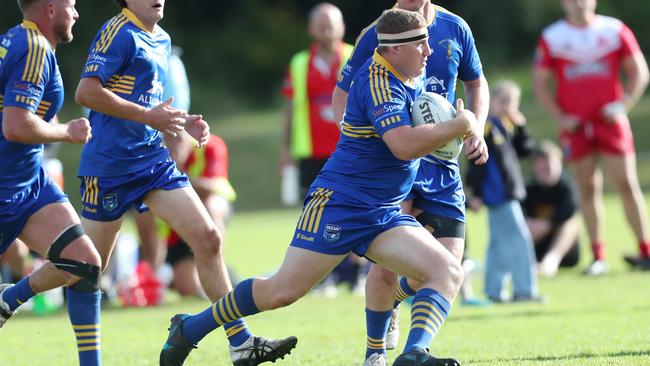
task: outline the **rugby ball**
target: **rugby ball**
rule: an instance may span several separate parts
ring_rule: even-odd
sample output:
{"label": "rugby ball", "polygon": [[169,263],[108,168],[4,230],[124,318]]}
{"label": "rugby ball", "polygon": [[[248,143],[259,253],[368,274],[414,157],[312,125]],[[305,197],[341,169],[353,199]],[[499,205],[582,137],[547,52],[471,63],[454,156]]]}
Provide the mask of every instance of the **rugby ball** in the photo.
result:
{"label": "rugby ball", "polygon": [[[455,118],[456,114],[455,109],[449,101],[441,95],[431,92],[424,92],[418,96],[412,104],[411,119],[413,126],[417,126],[430,123],[443,123]],[[453,160],[457,158],[463,146],[463,140],[462,136],[457,136],[441,147],[431,153],[432,156],[444,160]]]}

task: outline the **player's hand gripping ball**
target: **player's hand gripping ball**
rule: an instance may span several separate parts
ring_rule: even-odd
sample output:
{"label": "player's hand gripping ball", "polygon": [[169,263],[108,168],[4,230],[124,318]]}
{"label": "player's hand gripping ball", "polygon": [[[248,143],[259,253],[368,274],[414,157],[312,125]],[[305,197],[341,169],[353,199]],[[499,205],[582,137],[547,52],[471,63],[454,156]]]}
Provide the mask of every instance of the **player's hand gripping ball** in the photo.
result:
{"label": "player's hand gripping ball", "polygon": [[[431,92],[424,92],[416,98],[412,106],[411,118],[413,126],[417,126],[429,123],[444,123],[456,117],[456,111],[452,104],[445,98],[438,94]],[[438,149],[430,153],[435,157],[444,160],[453,160],[457,158],[463,146],[463,136],[457,136]]]}

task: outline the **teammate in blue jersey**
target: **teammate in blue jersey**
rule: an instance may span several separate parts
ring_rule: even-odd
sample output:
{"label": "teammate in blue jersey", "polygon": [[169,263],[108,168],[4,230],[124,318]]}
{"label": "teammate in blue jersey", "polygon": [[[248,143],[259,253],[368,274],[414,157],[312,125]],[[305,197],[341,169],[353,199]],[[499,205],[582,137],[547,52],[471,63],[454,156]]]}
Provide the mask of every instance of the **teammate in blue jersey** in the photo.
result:
{"label": "teammate in blue jersey", "polygon": [[[162,134],[188,133],[202,146],[209,139],[209,127],[200,115],[192,115],[172,107],[173,98],[161,101],[167,74],[170,49],[170,36],[156,24],[163,18],[164,0],[116,0],[123,10],[103,25],[90,46],[89,53],[76,94],[76,101],[91,110],[89,118],[94,135],[83,149],[78,174],[81,179],[82,205],[82,224],[97,247],[105,268],[116,241],[124,215],[131,207],[143,212],[149,208],[160,217],[189,244],[195,254],[200,279],[205,293],[212,301],[216,301],[232,289],[221,252],[221,234],[190,184],[186,175],[178,171],[166,148],[162,144]],[[235,364],[255,365],[284,356],[296,343],[295,336],[278,341],[253,336],[243,320],[237,320],[224,327],[230,343],[231,358]],[[189,344],[182,354],[168,354],[160,359],[160,365],[181,365],[194,344]]]}
{"label": "teammate in blue jersey", "polygon": [[[418,12],[428,20],[429,42],[433,54],[428,59],[426,70],[426,90],[440,94],[453,103],[455,96],[457,79],[462,80],[469,102],[469,108],[476,114],[481,132],[486,119],[489,100],[489,92],[471,31],[464,20],[427,0],[397,0],[397,8]],[[413,188],[402,206],[405,211],[410,213],[458,258],[462,258],[464,249],[465,198],[457,159],[449,161],[438,159],[428,154],[422,160]],[[384,315],[368,320],[368,337],[375,339],[385,339],[385,346],[389,349],[395,348],[399,337],[397,323],[397,307],[401,301],[394,301],[393,296],[397,283],[395,274],[373,265],[366,283],[367,307]],[[343,115],[351,83],[362,64],[371,56],[376,43],[376,21],[362,32],[358,39],[351,57],[343,69],[333,94],[333,108],[340,120]],[[477,164],[484,164],[488,156],[484,139],[478,134],[464,141],[467,158]],[[385,363],[385,347],[367,347],[368,365]],[[376,331],[381,328],[389,309],[393,309],[389,337],[380,336]],[[405,281],[400,281],[399,300],[413,294],[413,282],[410,287]]]}
{"label": "teammate in blue jersey", "polygon": [[[342,127],[342,134],[335,151],[310,188],[283,263],[276,274],[269,278],[251,278],[243,281],[231,292],[203,312],[187,317],[181,314],[179,325],[170,331],[169,339],[188,338],[184,343],[193,343],[224,323],[260,312],[290,305],[303,296],[351,252],[364,256],[406,277],[419,279],[421,284],[415,296],[413,311],[415,318],[405,350],[393,364],[398,366],[435,365],[458,365],[454,359],[438,359],[428,354],[426,350],[446,317],[463,278],[463,272],[459,261],[424,229],[412,216],[403,214],[399,205],[409,192],[418,168],[419,157],[441,146],[456,136],[475,133],[476,121],[472,112],[465,110],[459,100],[457,117],[445,124],[432,124],[415,127],[411,126],[410,109],[413,101],[423,88],[421,76],[431,51],[427,42],[428,32],[425,19],[418,13],[395,9],[384,12],[377,25],[379,44],[377,51],[360,69],[350,90],[346,117]],[[393,244],[397,241],[403,243],[409,251]]]}
{"label": "teammate in blue jersey", "polygon": [[64,90],[55,54],[56,45],[72,41],[72,28],[78,17],[74,0],[19,0],[18,4],[24,16],[24,21],[0,37],[0,117],[2,128],[0,137],[0,257],[17,237],[36,252],[48,259],[43,266],[17,283],[0,285],[0,329],[19,307],[36,294],[57,287],[67,285],[68,312],[77,340],[80,366],[101,365],[99,269],[101,265],[100,256],[80,225],[78,216],[66,196],[46,174],[42,165],[43,144],[60,141],[78,144],[86,143],[91,135],[90,123],[83,117],[64,124],[57,123],[56,115],[64,101]]}

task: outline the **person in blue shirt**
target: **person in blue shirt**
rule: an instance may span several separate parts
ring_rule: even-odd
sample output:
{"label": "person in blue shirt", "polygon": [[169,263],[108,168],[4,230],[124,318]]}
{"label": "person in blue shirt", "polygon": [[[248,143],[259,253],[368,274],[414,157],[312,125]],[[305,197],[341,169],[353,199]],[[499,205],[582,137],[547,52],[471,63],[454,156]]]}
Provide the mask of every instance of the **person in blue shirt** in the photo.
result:
{"label": "person in blue shirt", "polygon": [[[396,7],[421,13],[428,22],[429,42],[432,52],[426,67],[426,90],[445,96],[452,104],[455,99],[457,78],[462,81],[469,101],[469,107],[476,115],[480,126],[484,126],[489,104],[489,92],[471,30],[463,19],[441,7],[433,5],[429,0],[398,0]],[[442,160],[430,155],[423,157],[414,186],[402,206],[405,211],[411,214],[458,258],[463,258],[465,243],[465,201],[458,160]],[[391,324],[386,340],[386,348],[395,349],[399,337],[397,322],[397,308],[403,299],[412,296],[414,283],[409,284],[404,280],[397,281],[395,274],[373,265],[368,275],[366,286],[366,303],[368,308],[384,313],[388,309],[393,309]],[[338,121],[342,119],[351,83],[361,66],[371,55],[377,44],[376,35],[376,21],[363,30],[357,41],[351,57],[343,68],[333,95],[333,108]],[[488,154],[484,139],[481,135],[475,135],[465,141],[465,152],[468,159],[479,165],[487,162]],[[367,347],[366,359],[375,353],[385,354],[385,349],[377,347]],[[384,321],[377,317],[375,322],[367,322],[370,328],[372,323],[380,324]],[[399,287],[397,300],[392,296]]]}
{"label": "person in blue shirt", "polygon": [[[196,193],[190,185],[187,176],[179,171],[163,144],[163,133],[175,136],[179,132],[187,133],[202,146],[209,140],[209,127],[200,115],[191,115],[184,111],[172,107],[173,98],[161,100],[168,73],[168,60],[171,44],[169,35],[156,24],[163,18],[164,0],[116,0],[123,10],[103,25],[90,46],[89,53],[75,96],[77,102],[91,110],[89,118],[94,134],[82,152],[77,175],[81,178],[82,206],[82,224],[98,249],[105,269],[119,233],[124,215],[131,207],[143,212],[149,209],[168,223],[190,246],[194,252],[203,290],[212,302],[217,300],[232,289],[222,255],[222,236]],[[296,343],[295,336],[277,341],[253,336],[243,320],[235,320],[224,327],[230,343],[231,358],[235,364],[257,364],[284,356]],[[179,365],[193,347],[189,347],[183,356],[174,355],[160,360],[161,365]]]}
{"label": "person in blue shirt", "polygon": [[[161,353],[168,353],[171,339],[186,338],[181,344],[195,344],[212,330],[232,320],[289,305],[301,298],[351,252],[364,256],[395,272],[420,281],[412,310],[415,319],[404,351],[393,364],[399,366],[432,365],[459,365],[454,359],[438,359],[430,355],[426,350],[446,317],[463,278],[461,263],[422,227],[413,217],[402,212],[400,204],[409,192],[416,175],[420,157],[438,148],[457,136],[475,134],[477,125],[474,114],[464,109],[459,100],[457,117],[445,123],[412,126],[410,112],[413,101],[424,89],[422,74],[431,51],[428,42],[427,22],[420,14],[399,9],[385,11],[377,23],[379,45],[373,56],[361,68],[352,85],[341,135],[335,151],[310,187],[283,263],[276,274],[269,278],[250,278],[239,283],[234,290],[202,312],[193,316],[177,315],[179,322],[171,328],[167,344]],[[410,251],[394,245],[396,241],[402,242]]]}
{"label": "person in blue shirt", "polygon": [[0,117],[1,121],[0,148],[0,257],[17,238],[48,260],[43,266],[17,283],[0,285],[0,329],[16,311],[18,307],[40,292],[67,285],[68,312],[77,340],[80,366],[101,365],[99,270],[101,265],[100,256],[81,226],[77,214],[65,195],[47,175],[42,164],[44,144],[60,141],[77,144],[85,144],[92,135],[88,119],[80,118],[59,125],[56,115],[62,106],[64,98],[63,84],[55,55],[55,48],[72,40],[72,28],[78,18],[74,0],[19,0],[18,4],[25,20],[0,37]]}

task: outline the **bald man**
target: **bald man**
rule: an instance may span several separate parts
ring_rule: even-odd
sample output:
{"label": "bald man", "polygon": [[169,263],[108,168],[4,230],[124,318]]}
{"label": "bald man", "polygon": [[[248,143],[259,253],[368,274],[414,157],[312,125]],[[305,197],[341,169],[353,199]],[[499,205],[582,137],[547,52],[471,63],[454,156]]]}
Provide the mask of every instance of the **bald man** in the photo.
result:
{"label": "bald man", "polygon": [[332,95],[340,69],[350,56],[353,47],[343,42],[345,28],[341,11],[334,5],[327,3],[319,3],[310,11],[308,32],[314,41],[311,46],[293,56],[289,65],[282,91],[286,101],[286,108],[280,164],[281,169],[294,163],[299,167],[301,195],[304,195],[324,164],[333,152],[338,141],[339,133],[332,109]]}

